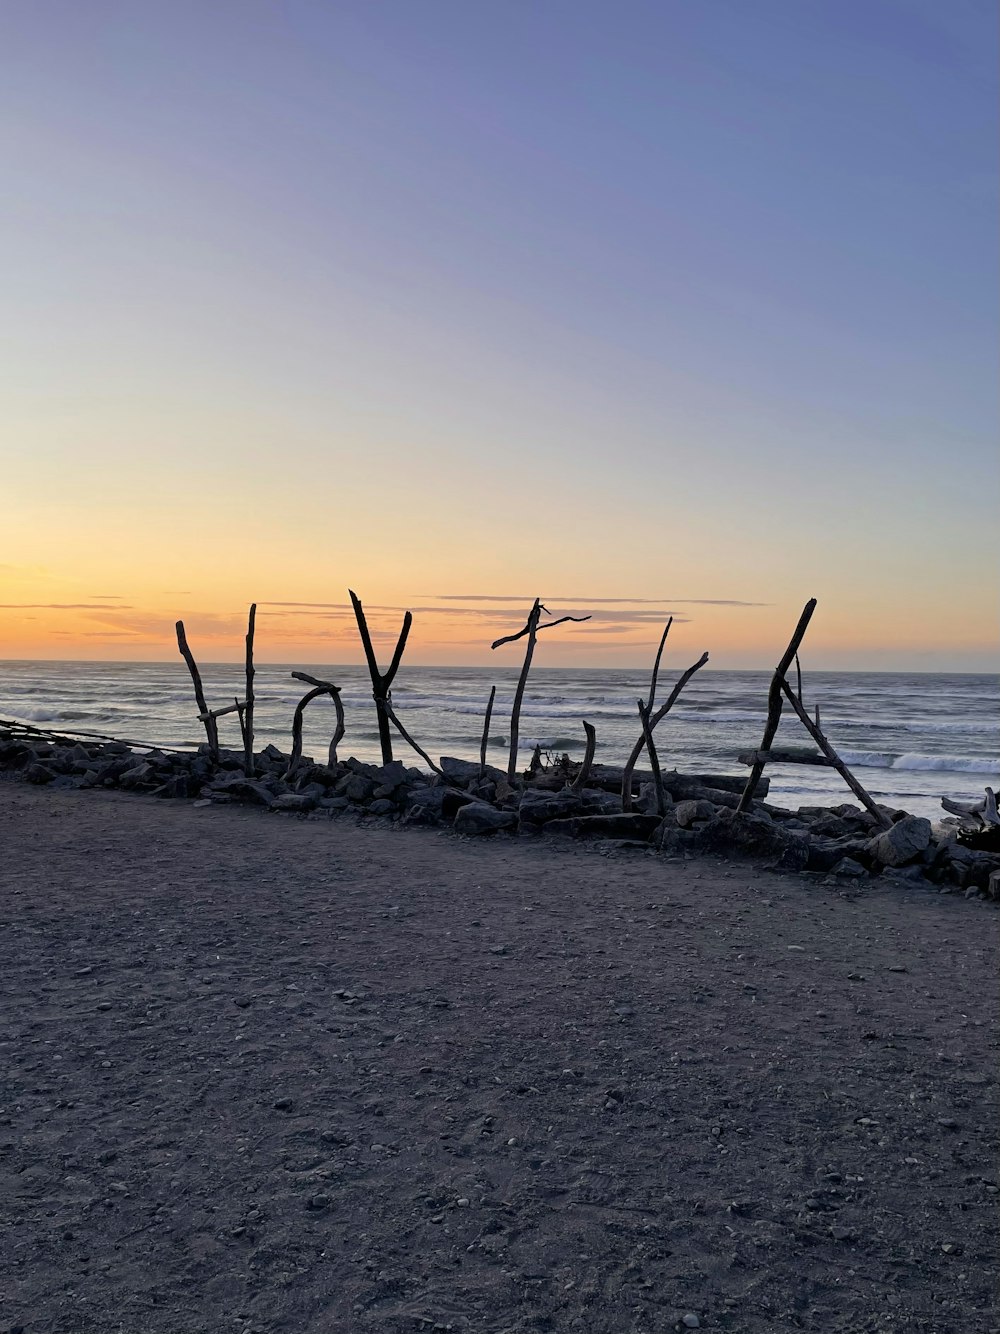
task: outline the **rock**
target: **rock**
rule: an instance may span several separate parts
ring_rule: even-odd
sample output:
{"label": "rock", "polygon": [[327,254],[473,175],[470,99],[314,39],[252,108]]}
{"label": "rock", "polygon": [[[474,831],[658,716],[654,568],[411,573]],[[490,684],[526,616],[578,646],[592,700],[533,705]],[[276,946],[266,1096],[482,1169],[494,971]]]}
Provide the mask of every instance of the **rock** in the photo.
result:
{"label": "rock", "polygon": [[908,815],[871,839],[865,849],[875,861],[884,866],[899,867],[915,860],[929,847],[931,840],[931,822],[922,817]]}
{"label": "rock", "polygon": [[850,835],[842,838],[810,838],[808,860],[806,869],[811,872],[830,872],[845,858],[861,863],[865,869],[869,858],[865,850],[869,841],[868,838]]}
{"label": "rock", "polygon": [[680,1323],[686,1329],[697,1329],[701,1327],[701,1322],[699,1317],[695,1313],[689,1312],[683,1315]]}
{"label": "rock", "polygon": [[[477,762],[464,760],[453,757],[443,756],[440,760],[440,768],[446,777],[463,785],[479,781],[481,765]],[[502,771],[492,766],[486,765],[484,776],[495,782],[506,777]]]}
{"label": "rock", "polygon": [[832,869],[832,874],[839,877],[852,878],[860,878],[868,875],[867,868],[851,857],[843,857]]}
{"label": "rock", "polygon": [[546,832],[580,839],[597,838],[649,840],[660,827],[661,821],[658,816],[633,812],[607,815],[600,814],[576,816],[550,822],[546,827]]}
{"label": "rock", "polygon": [[492,834],[502,830],[513,829],[517,823],[517,812],[500,810],[479,802],[471,802],[459,808],[454,821],[454,828],[457,833],[475,836]]}
{"label": "rock", "polygon": [[147,784],[154,778],[155,772],[152,764],[141,762],[122,773],[119,779],[119,786],[126,791],[135,790]]}
{"label": "rock", "polygon": [[696,821],[700,822],[710,820],[716,814],[716,808],[710,801],[701,799],[687,799],[679,802],[674,806],[673,814],[677,825],[683,829],[689,829],[693,827]]}
{"label": "rock", "polygon": [[271,809],[280,812],[306,812],[315,809],[317,805],[317,799],[314,795],[303,792],[296,793],[285,793],[275,797],[271,804]]}
{"label": "rock", "polygon": [[373,780],[358,774],[351,773],[337,783],[335,790],[336,795],[345,796],[352,802],[360,804],[370,800],[373,796],[376,784]]}
{"label": "rock", "polygon": [[373,801],[368,808],[368,813],[373,816],[384,816],[393,814],[396,809],[394,802],[384,797]]}
{"label": "rock", "polygon": [[25,771],[24,777],[26,781],[38,785],[47,784],[51,782],[55,779],[56,775],[53,771],[37,761],[30,764]]}
{"label": "rock", "polygon": [[522,827],[538,827],[546,824],[555,819],[563,819],[581,810],[582,804],[579,795],[567,789],[556,792],[535,791],[528,789],[522,794],[518,808],[519,821]]}
{"label": "rock", "polygon": [[383,796],[388,795],[408,782],[411,773],[401,761],[395,760],[378,767],[371,776],[378,787],[385,790],[376,795]]}
{"label": "rock", "polygon": [[992,900],[1000,900],[1000,868],[991,871],[986,888],[986,897]]}
{"label": "rock", "polygon": [[[153,790],[151,795],[157,798],[168,799],[185,799],[191,796],[194,790],[191,778],[185,773],[175,775]],[[85,774],[84,786],[92,786]]]}
{"label": "rock", "polygon": [[776,869],[794,871],[805,869],[809,855],[809,841],[800,834],[790,831],[759,815],[747,814],[738,815],[730,809],[722,809],[696,833],[697,847],[709,850],[769,860]]}

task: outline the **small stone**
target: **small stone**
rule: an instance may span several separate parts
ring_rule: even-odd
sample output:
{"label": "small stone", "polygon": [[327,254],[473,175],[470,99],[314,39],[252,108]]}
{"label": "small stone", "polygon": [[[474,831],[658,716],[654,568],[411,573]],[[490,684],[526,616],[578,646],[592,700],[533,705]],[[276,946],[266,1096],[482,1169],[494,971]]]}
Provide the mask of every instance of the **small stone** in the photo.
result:
{"label": "small stone", "polygon": [[331,1200],[330,1196],[326,1194],[320,1193],[312,1196],[307,1203],[307,1208],[314,1210],[323,1210],[329,1207]]}
{"label": "small stone", "polygon": [[456,1206],[462,1208],[469,1207],[470,1203],[470,1199],[467,1197],[460,1197],[456,1199]]}
{"label": "small stone", "polygon": [[937,1120],[937,1124],[946,1129],[952,1130],[959,1129],[959,1122],[953,1118],[947,1117],[939,1117]]}
{"label": "small stone", "polygon": [[272,1104],[274,1109],[286,1111],[291,1110],[294,1105],[294,1100],[290,1096],[284,1095],[277,1098]]}
{"label": "small stone", "polygon": [[700,1329],[701,1323],[699,1316],[691,1311],[682,1315],[681,1324],[684,1328],[691,1329]]}

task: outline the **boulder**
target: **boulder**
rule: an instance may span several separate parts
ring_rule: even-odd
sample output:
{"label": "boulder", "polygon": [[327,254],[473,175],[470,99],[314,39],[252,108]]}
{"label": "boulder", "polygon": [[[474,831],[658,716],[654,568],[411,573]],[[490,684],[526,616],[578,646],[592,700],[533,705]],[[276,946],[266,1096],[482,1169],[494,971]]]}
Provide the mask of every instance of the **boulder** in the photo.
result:
{"label": "boulder", "polygon": [[271,804],[271,809],[280,812],[307,812],[316,808],[318,800],[316,794],[302,792],[284,793],[275,797]]}
{"label": "boulder", "polygon": [[867,868],[851,857],[843,857],[832,869],[832,874],[839,877],[848,878],[860,878],[868,875]]}
{"label": "boulder", "polygon": [[155,777],[155,771],[154,766],[146,762],[141,762],[125,771],[119,778],[119,785],[123,790],[132,791],[149,784]]}
{"label": "boulder", "polygon": [[370,778],[353,772],[348,774],[337,783],[334,790],[336,795],[345,796],[354,803],[363,803],[371,799],[374,794],[376,783]]}
{"label": "boulder", "polygon": [[396,809],[394,802],[388,798],[382,797],[374,800],[368,808],[368,814],[374,816],[384,816],[393,814]]}
{"label": "boulder", "polygon": [[659,816],[632,812],[613,814],[580,815],[549,822],[545,832],[580,839],[597,838],[649,840],[662,823]]}
{"label": "boulder", "polygon": [[893,867],[903,866],[920,857],[931,843],[931,822],[923,817],[907,815],[868,841],[866,851],[879,865]]}
{"label": "boulder", "polygon": [[809,855],[809,841],[804,837],[758,815],[745,813],[739,815],[727,808],[719,810],[697,833],[698,845],[707,850],[768,860],[779,870],[803,870],[807,866]]}
{"label": "boulder", "polygon": [[839,862],[845,858],[854,860],[866,865],[870,860],[866,850],[868,839],[856,835],[832,839],[811,837],[809,843],[809,855],[806,869],[811,872],[832,872]]}
{"label": "boulder", "polygon": [[[440,760],[440,768],[447,778],[464,785],[479,781],[481,767],[479,762],[463,760],[453,757],[443,756]],[[505,779],[506,775],[500,770],[487,764],[483,776],[489,778],[495,782],[499,779]]]}
{"label": "boulder", "polygon": [[539,827],[557,819],[563,819],[580,811],[583,805],[580,796],[566,788],[557,792],[535,791],[529,788],[522,794],[518,808],[519,821],[522,827]]}
{"label": "boulder", "polygon": [[517,823],[517,814],[513,811],[500,810],[481,802],[473,801],[461,806],[455,817],[454,828],[457,833],[476,836],[492,834],[502,830],[513,829]]}
{"label": "boulder", "polygon": [[676,824],[683,829],[691,829],[695,823],[709,820],[713,818],[716,812],[716,807],[710,801],[702,799],[690,799],[681,801],[675,805],[673,813]]}

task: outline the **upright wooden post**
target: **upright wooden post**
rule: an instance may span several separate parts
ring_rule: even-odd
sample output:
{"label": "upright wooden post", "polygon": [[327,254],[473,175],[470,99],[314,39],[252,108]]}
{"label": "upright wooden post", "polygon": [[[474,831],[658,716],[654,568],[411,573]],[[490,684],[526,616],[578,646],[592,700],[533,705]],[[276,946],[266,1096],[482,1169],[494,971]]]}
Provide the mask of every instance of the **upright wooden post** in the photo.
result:
{"label": "upright wooden post", "polygon": [[241,715],[241,721],[244,727],[244,765],[246,777],[253,778],[255,771],[253,746],[254,740],[254,731],[253,726],[255,697],[253,684],[255,673],[253,654],[255,627],[256,603],[250,605],[246,641],[246,693],[244,709]]}
{"label": "upright wooden post", "polygon": [[195,660],[187,642],[183,620],[178,620],[175,627],[179,650],[186,663],[192,679],[199,716],[205,728],[210,758],[216,762],[219,757],[218,729],[215,717],[210,714],[206,700],[201,676]]}
{"label": "upright wooden post", "polygon": [[407,609],[390,666],[384,674],[380,671],[372,643],[363,607],[355,592],[349,590],[370,675],[376,708],[379,736],[383,763],[390,763],[393,758],[390,725],[390,714],[387,707],[390,697],[391,684],[398,670],[412,623],[412,613]]}

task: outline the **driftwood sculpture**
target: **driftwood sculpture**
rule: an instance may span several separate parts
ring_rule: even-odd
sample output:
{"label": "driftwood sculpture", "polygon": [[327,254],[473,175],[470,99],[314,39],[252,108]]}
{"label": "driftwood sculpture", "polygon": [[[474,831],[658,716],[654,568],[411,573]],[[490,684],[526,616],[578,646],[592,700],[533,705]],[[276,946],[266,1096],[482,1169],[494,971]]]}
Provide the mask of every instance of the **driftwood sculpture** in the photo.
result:
{"label": "driftwood sculpture", "polygon": [[391,720],[403,736],[413,745],[412,741],[403,730],[391,711],[391,684],[398,670],[412,623],[412,613],[407,609],[390,666],[384,674],[380,672],[362,604],[354,592],[349,590],[372,683],[383,763],[390,763],[393,759],[391,735],[389,725]]}
{"label": "driftwood sculpture", "polygon": [[251,779],[255,772],[253,747],[254,737],[254,707],[255,703],[254,682],[255,670],[253,656],[255,629],[256,604],[252,603],[249,610],[245,660],[246,688],[245,701],[242,707],[236,702],[243,734],[244,746],[244,767],[246,776]]}
{"label": "driftwood sculpture", "polygon": [[313,687],[297,704],[293,715],[292,730],[292,748],[288,773],[293,772],[302,758],[302,735],[304,710],[311,701],[324,694],[329,695],[335,708],[337,721],[334,733],[329,746],[328,763],[332,768],[337,762],[337,748],[345,733],[345,714],[343,704],[340,697],[341,689],[334,684],[317,679],[303,672],[294,671],[290,674],[295,679]]}
{"label": "driftwood sculpture", "polygon": [[[752,762],[751,772],[737,808],[737,813],[744,813],[749,807],[765,765],[776,761],[827,765],[834,768],[881,828],[889,828],[893,822],[880,808],[838,755],[820,728],[818,708],[814,719],[810,717],[803,702],[801,673],[798,651],[817,604],[816,599],[810,599],[805,606],[786,649],[775,670],[768,693],[768,711],[763,737],[758,750],[741,759]],[[804,759],[793,750],[773,751],[771,747],[779,726],[784,700],[788,702],[819,749],[820,754],[811,753]],[[787,680],[787,673],[794,660],[796,666],[797,690],[793,690]]]}
{"label": "driftwood sculpture", "polygon": [[586,720],[581,720],[586,736],[586,744],[584,756],[579,772],[570,787],[576,791],[581,791],[586,785],[592,768],[596,747],[596,728]]}
{"label": "driftwood sculpture", "polygon": [[485,779],[487,759],[487,750],[489,738],[489,731],[496,694],[496,688],[495,683],[491,688],[490,695],[485,714],[480,751],[480,769],[479,774],[480,780]]}
{"label": "driftwood sculpture", "polygon": [[583,622],[591,619],[590,615],[579,617],[567,615],[540,625],[541,613],[551,614],[536,597],[523,629],[515,634],[499,638],[490,645],[493,651],[504,644],[514,642],[526,636],[528,640],[523,664],[515,693],[512,709],[510,731],[510,744],[507,776],[509,782],[513,782],[516,774],[520,715],[528,674],[531,664],[538,632],[566,622]]}

